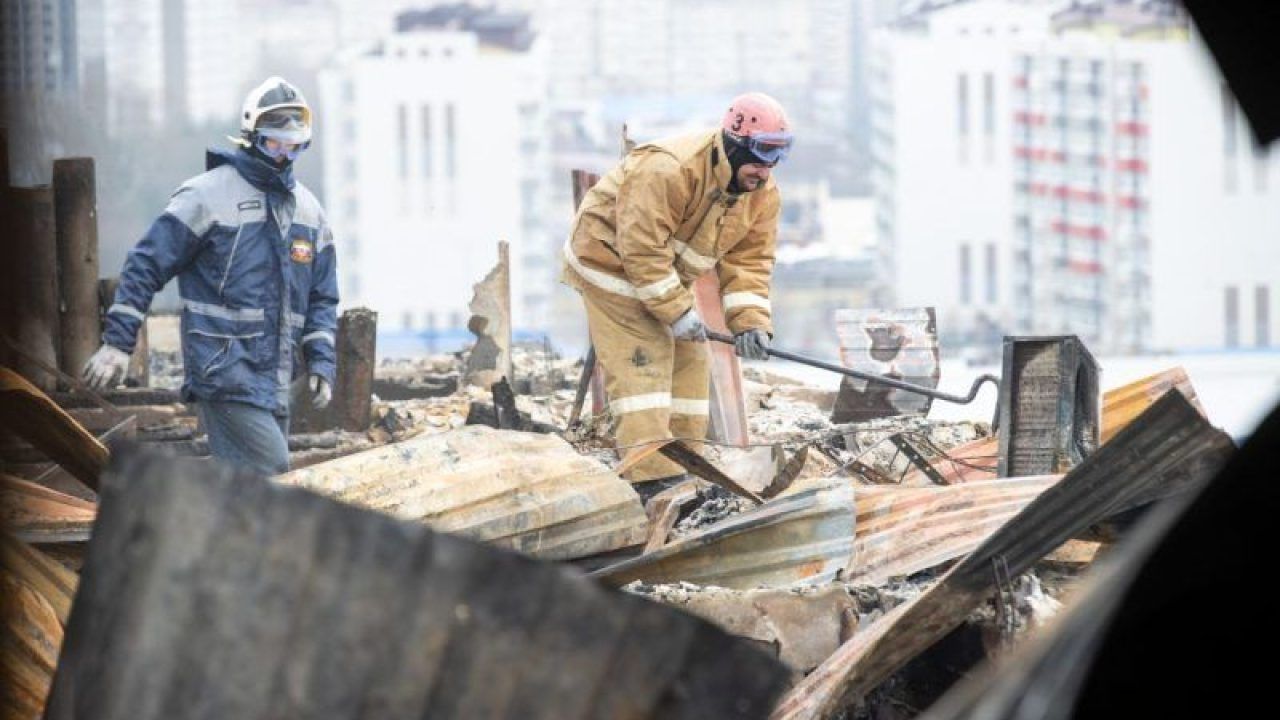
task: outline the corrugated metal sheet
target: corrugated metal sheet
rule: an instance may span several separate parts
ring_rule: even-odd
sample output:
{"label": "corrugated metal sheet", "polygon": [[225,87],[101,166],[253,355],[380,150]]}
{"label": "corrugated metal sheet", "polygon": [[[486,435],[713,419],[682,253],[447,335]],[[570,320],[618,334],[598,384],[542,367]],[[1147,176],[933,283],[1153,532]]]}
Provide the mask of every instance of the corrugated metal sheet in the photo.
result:
{"label": "corrugated metal sheet", "polygon": [[750,589],[761,586],[778,587],[829,582],[848,567],[852,558],[855,526],[854,493],[849,481],[844,480],[803,490],[772,500],[746,513],[728,518],[698,533],[669,544],[653,552],[597,571],[594,576],[613,584],[623,584],[636,580],[654,583],[685,581],[701,585],[713,585],[735,589]]}
{"label": "corrugated metal sheet", "polygon": [[838,651],[791,690],[774,711],[774,720],[796,720],[829,717],[861,698],[960,623],[989,594],[993,579],[992,563],[998,559],[1007,566],[1010,577],[1018,575],[1075,534],[1130,504],[1173,476],[1185,475],[1188,465],[1202,469],[1194,483],[1204,483],[1213,474],[1208,463],[1195,462],[1199,457],[1224,462],[1230,439],[1213,427],[1178,393],[1168,393],[1115,437],[987,538],[927,592],[904,603],[866,627],[862,627]]}
{"label": "corrugated metal sheet", "polygon": [[[897,309],[838,309],[835,318],[842,364],[855,370],[898,378],[927,388],[936,388],[941,374],[934,308],[901,308]],[[833,418],[836,422],[848,422],[901,414],[926,414],[932,399],[923,395],[876,385],[850,378],[844,378]]]}
{"label": "corrugated metal sheet", "polygon": [[388,513],[398,518],[423,522],[437,531],[454,533],[545,559],[570,559],[604,552],[644,542],[648,524],[637,494],[630,485],[597,460],[580,455],[556,436],[495,430],[484,426],[469,426],[447,433],[425,436],[347,456],[279,476],[279,483],[310,489],[348,503]]}
{"label": "corrugated metal sheet", "polygon": [[857,526],[854,559],[846,578],[851,582],[873,584],[895,576],[909,575],[967,554],[979,545],[997,529],[1060,479],[1060,474],[980,481],[942,487],[910,488],[871,486],[857,488]]}

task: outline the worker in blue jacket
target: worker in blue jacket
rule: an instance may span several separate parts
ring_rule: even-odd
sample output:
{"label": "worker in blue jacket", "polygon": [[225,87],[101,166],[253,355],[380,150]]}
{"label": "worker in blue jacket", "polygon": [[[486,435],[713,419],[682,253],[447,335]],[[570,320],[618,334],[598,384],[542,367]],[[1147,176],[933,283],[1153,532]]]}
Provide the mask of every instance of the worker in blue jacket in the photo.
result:
{"label": "worker in blue jacket", "polygon": [[241,113],[241,132],[235,151],[209,151],[206,172],[185,182],[170,198],[168,206],[127,257],[113,302],[106,314],[103,344],[84,368],[85,379],[97,389],[115,386],[123,379],[136,338],[154,296],[176,274],[182,303],[181,338],[184,366],[183,400],[195,403],[215,458],[270,474],[288,469],[289,391],[297,353],[302,353],[314,406],[328,405],[335,372],[336,260],[331,232],[317,198],[293,177],[293,162],[311,144],[312,111],[298,89],[274,76],[248,94]]}

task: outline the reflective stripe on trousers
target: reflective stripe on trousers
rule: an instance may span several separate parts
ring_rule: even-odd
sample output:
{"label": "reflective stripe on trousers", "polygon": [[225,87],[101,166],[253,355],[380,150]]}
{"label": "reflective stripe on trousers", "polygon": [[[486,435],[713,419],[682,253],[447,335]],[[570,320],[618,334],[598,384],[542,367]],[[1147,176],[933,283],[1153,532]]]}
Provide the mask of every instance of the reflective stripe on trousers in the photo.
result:
{"label": "reflective stripe on trousers", "polygon": [[[610,409],[616,424],[616,443],[620,448],[671,437],[705,438],[708,424],[709,368],[707,343],[673,341],[669,329],[647,310],[642,302],[586,287],[581,292],[587,312],[591,337],[598,363],[603,370]],[[662,456],[653,456],[638,464],[629,474],[628,480],[635,482],[681,474],[684,469]]]}

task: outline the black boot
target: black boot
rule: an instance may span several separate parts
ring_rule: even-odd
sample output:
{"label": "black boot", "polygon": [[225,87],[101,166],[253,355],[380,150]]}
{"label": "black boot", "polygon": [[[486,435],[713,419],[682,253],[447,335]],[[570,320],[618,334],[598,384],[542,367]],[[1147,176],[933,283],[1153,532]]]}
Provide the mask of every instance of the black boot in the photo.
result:
{"label": "black boot", "polygon": [[691,479],[687,473],[680,474],[638,482],[632,485],[640,497],[642,504],[647,504],[652,497],[663,491],[676,486]]}

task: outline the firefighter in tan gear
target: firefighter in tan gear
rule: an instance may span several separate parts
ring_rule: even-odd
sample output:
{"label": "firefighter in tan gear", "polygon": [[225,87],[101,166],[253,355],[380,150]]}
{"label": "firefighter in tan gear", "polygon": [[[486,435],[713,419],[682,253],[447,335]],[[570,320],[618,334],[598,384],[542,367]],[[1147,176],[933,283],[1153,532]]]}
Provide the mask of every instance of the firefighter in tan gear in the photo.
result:
{"label": "firefighter in tan gear", "polygon": [[[696,310],[690,286],[702,273],[717,271],[727,323],[734,336],[738,356],[763,360],[772,334],[769,293],[781,199],[770,170],[789,153],[793,136],[780,103],[759,92],[734,98],[719,127],[638,146],[584,196],[565,253],[564,281],[579,290],[586,308],[591,338],[604,375],[619,448],[666,438],[704,438],[707,430],[709,385],[706,329]],[[628,478],[634,483],[679,477],[683,469],[658,454],[636,465]]]}

